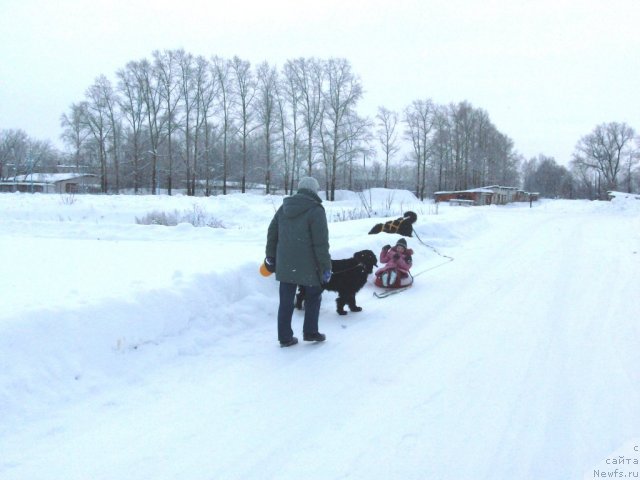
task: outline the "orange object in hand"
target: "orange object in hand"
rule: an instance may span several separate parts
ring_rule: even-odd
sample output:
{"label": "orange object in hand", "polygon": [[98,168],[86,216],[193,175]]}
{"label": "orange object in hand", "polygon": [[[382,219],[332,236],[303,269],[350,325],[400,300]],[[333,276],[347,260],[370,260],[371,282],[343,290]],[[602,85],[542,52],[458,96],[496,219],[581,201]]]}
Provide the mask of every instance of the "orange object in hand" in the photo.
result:
{"label": "orange object in hand", "polygon": [[259,271],[262,276],[267,277],[271,275],[272,273],[267,268],[264,262],[260,265]]}

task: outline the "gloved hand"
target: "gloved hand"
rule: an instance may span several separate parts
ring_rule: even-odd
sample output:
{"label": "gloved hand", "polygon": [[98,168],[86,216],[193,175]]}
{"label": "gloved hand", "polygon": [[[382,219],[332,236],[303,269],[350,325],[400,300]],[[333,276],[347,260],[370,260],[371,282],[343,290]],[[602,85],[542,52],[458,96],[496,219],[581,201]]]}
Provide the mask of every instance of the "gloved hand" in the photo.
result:
{"label": "gloved hand", "polygon": [[382,250],[384,251],[388,251],[391,247],[390,245],[386,245],[384,246],[383,246]]}
{"label": "gloved hand", "polygon": [[323,283],[327,283],[330,281],[332,274],[331,270],[326,270],[323,272],[322,279]]}
{"label": "gloved hand", "polygon": [[268,271],[272,273],[275,272],[276,268],[276,262],[275,257],[266,257],[264,261],[265,266],[267,270]]}

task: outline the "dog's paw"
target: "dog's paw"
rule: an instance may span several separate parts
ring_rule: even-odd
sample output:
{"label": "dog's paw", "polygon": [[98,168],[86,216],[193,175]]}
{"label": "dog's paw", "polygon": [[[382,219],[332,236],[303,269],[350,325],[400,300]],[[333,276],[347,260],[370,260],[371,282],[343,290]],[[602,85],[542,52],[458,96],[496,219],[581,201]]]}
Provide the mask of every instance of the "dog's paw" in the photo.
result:
{"label": "dog's paw", "polygon": [[350,310],[353,312],[358,312],[362,311],[362,307],[356,306],[354,307],[350,307]]}
{"label": "dog's paw", "polygon": [[347,315],[348,312],[344,311],[337,310],[339,311],[336,312],[340,315]]}

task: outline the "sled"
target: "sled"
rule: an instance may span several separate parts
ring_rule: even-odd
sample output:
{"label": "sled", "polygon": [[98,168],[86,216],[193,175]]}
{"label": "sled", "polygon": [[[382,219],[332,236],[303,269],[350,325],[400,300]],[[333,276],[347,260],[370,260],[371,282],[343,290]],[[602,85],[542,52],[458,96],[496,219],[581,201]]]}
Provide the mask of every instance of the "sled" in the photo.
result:
{"label": "sled", "polygon": [[412,285],[413,281],[413,278],[410,273],[404,273],[398,272],[395,280],[392,284],[388,285],[384,285],[382,282],[381,276],[376,275],[374,282],[374,284],[378,287],[391,290],[401,288],[406,288]]}
{"label": "sled", "polygon": [[407,290],[412,285],[413,281],[413,276],[408,272],[405,274],[401,274],[397,276],[395,282],[390,285],[384,285],[380,276],[376,276],[374,283],[376,286],[381,288],[384,290],[381,292],[374,292],[374,296],[378,298],[385,298],[391,295],[397,294]]}

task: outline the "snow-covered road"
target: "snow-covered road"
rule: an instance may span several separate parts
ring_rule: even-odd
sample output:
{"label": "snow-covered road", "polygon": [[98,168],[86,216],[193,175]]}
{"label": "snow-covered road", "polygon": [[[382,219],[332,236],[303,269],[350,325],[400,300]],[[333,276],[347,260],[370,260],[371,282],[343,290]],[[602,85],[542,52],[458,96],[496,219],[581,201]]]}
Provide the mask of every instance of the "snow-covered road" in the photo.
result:
{"label": "snow-covered road", "polygon": [[[120,348],[114,346],[115,331],[110,331],[109,350],[99,356],[89,352],[90,366],[82,368],[83,350],[58,352],[52,369],[76,368],[76,380],[49,379],[45,389],[69,389],[68,397],[58,390],[49,406],[40,404],[0,428],[0,478],[9,480],[232,479],[554,479],[593,478],[593,467],[625,443],[640,438],[640,365],[637,288],[640,283],[640,218],[636,212],[585,202],[548,202],[531,209],[521,206],[473,209],[464,213],[467,230],[446,221],[449,209],[417,226],[421,238],[456,259],[449,264],[413,239],[415,285],[407,292],[381,300],[373,297],[370,283],[357,296],[364,312],[340,317],[334,313],[333,293],[325,293],[320,327],[328,342],[279,349],[275,340],[276,282],[255,276],[255,262],[247,262],[221,273],[201,274],[180,291],[139,300],[140,305],[155,302],[173,312],[190,309],[187,323],[170,334]],[[340,251],[371,248],[377,252],[391,237],[362,235],[363,220],[331,225],[332,247]],[[114,301],[94,310],[104,330],[109,310],[121,324],[128,306]],[[18,379],[1,387],[29,398],[29,393],[17,390]],[[254,250],[260,251],[264,233],[255,233]],[[74,330],[72,319],[63,317],[65,327]],[[297,312],[294,330],[299,331],[301,319]],[[624,471],[640,472],[632,463]]]}

